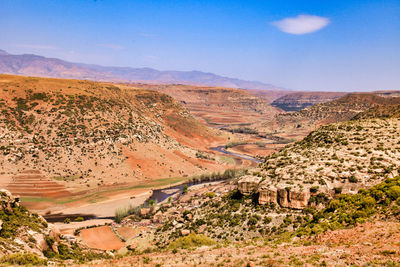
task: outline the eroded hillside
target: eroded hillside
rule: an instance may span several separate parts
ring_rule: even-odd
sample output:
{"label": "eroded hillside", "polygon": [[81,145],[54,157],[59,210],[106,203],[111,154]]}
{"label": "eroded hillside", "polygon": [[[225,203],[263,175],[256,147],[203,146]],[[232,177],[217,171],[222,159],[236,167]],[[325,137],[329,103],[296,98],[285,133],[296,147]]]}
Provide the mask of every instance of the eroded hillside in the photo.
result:
{"label": "eroded hillside", "polygon": [[247,186],[251,185],[259,190],[260,194],[259,202],[279,204],[284,207],[297,208],[306,208],[312,201],[317,204],[339,192],[349,193],[356,192],[361,188],[369,187],[378,183],[385,179],[399,175],[400,159],[400,138],[399,134],[400,122],[399,118],[389,118],[383,119],[376,118],[370,119],[347,121],[323,126],[312,132],[303,140],[287,146],[279,152],[267,157],[259,170],[255,172],[253,180],[249,178]]}
{"label": "eroded hillside", "polygon": [[294,112],[285,113],[276,115],[273,119],[261,124],[257,126],[260,132],[273,133],[302,135],[304,136],[309,132],[318,128],[319,126],[351,119],[356,115],[369,109],[376,106],[387,105],[393,105],[400,104],[400,98],[396,97],[383,97],[370,93],[354,93],[326,103],[317,104],[307,108]]}
{"label": "eroded hillside", "polygon": [[35,169],[70,186],[89,188],[110,184],[135,182],[147,179],[184,176],[217,170],[225,168],[216,158],[210,159],[195,157],[199,150],[206,150],[208,145],[219,140],[212,131],[197,122],[182,105],[176,102],[169,96],[158,92],[135,88],[87,81],[37,78],[0,75],[0,138],[2,183],[6,182],[7,178],[24,170]]}
{"label": "eroded hillside", "polygon": [[161,92],[170,95],[175,99],[182,102],[190,111],[195,117],[200,119],[212,126],[236,125],[253,123],[268,118],[272,118],[274,115],[283,112],[280,109],[270,106],[266,100],[254,95],[246,90],[220,87],[201,87],[181,85],[151,85],[135,84],[135,86]]}
{"label": "eroded hillside", "polygon": [[297,111],[308,107],[313,105],[332,101],[341,97],[348,93],[342,92],[297,92],[295,93],[290,93],[274,100],[271,105],[286,111]]}

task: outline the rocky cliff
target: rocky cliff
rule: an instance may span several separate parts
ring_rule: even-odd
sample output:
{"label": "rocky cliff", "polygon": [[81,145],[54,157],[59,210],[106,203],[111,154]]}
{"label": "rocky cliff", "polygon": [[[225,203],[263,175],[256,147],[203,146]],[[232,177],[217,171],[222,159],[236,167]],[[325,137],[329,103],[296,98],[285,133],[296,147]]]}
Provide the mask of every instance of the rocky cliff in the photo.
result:
{"label": "rocky cliff", "polygon": [[271,105],[281,109],[285,111],[297,111],[313,105],[327,102],[332,101],[341,97],[348,93],[342,92],[294,92],[296,93],[291,93],[274,100]]}
{"label": "rocky cliff", "polygon": [[303,190],[290,189],[290,185],[286,185],[282,184],[276,186],[272,186],[266,183],[263,183],[263,179],[259,177],[255,176],[248,175],[241,178],[238,182],[238,188],[241,193],[245,195],[254,194],[258,194],[258,203],[262,205],[271,204],[280,205],[281,207],[295,209],[302,209],[307,208],[310,197],[310,192],[308,187]]}

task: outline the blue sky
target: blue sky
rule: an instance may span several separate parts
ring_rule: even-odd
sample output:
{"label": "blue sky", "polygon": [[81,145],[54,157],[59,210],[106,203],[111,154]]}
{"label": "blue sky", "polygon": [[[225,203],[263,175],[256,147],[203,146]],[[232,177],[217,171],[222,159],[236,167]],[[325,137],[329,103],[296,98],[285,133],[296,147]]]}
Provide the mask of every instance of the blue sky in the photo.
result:
{"label": "blue sky", "polygon": [[101,0],[93,1],[63,0],[43,1],[0,0],[0,48],[14,54],[31,53],[77,62],[116,66],[150,67],[162,70],[199,70],[237,78],[260,81],[296,90],[332,90],[336,91],[400,89],[400,1],[337,0],[301,1],[244,1],[229,0],[225,1],[133,1]]}

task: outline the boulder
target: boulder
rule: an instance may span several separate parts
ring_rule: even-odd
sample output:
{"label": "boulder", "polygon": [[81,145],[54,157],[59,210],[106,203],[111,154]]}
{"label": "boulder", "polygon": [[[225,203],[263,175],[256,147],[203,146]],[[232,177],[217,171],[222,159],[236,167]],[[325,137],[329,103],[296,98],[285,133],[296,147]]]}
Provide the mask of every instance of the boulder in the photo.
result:
{"label": "boulder", "polygon": [[262,178],[260,177],[248,175],[244,176],[238,181],[238,188],[241,193],[245,195],[248,195],[253,193],[257,191],[260,181],[261,183]]}
{"label": "boulder", "polygon": [[49,235],[49,236],[54,238],[55,241],[59,242],[60,240],[60,236],[61,234],[59,228],[54,225],[52,225],[48,228],[50,228]]}
{"label": "boulder", "polygon": [[2,194],[6,196],[9,200],[14,200],[14,199],[11,193],[6,189],[0,189],[0,195]]}
{"label": "boulder", "polygon": [[138,245],[136,241],[132,241],[127,247],[129,251],[130,250],[134,251],[137,247]]}
{"label": "boulder", "polygon": [[207,229],[207,225],[205,224],[204,224],[200,226],[198,230],[198,233],[202,233]]}
{"label": "boulder", "polygon": [[150,208],[142,208],[140,211],[141,215],[144,216],[150,213]]}
{"label": "boulder", "polygon": [[157,212],[153,217],[152,222],[155,223],[162,223],[164,219],[163,216],[164,215],[160,212]]}
{"label": "boulder", "polygon": [[189,213],[189,214],[186,215],[186,219],[190,221],[191,220],[193,219],[193,215]]}
{"label": "boulder", "polygon": [[184,229],[182,231],[181,229],[181,233],[184,237],[185,236],[190,234],[190,230]]}

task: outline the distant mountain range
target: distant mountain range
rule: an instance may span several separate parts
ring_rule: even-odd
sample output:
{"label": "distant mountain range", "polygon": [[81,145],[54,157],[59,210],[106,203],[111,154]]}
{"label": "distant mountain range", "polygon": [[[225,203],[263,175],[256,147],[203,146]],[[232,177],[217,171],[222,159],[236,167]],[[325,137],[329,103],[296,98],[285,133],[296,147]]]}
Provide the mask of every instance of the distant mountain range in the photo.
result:
{"label": "distant mountain range", "polygon": [[215,74],[198,71],[161,71],[149,68],[113,67],[69,62],[54,58],[47,58],[42,56],[30,54],[14,55],[10,54],[3,50],[0,50],[0,73],[7,74],[45,77],[64,78],[82,79],[100,81],[125,82],[162,83],[186,84],[208,86],[218,86],[236,88],[252,89],[275,90],[284,90],[271,84],[266,84],[255,81],[249,81],[220,76]]}

